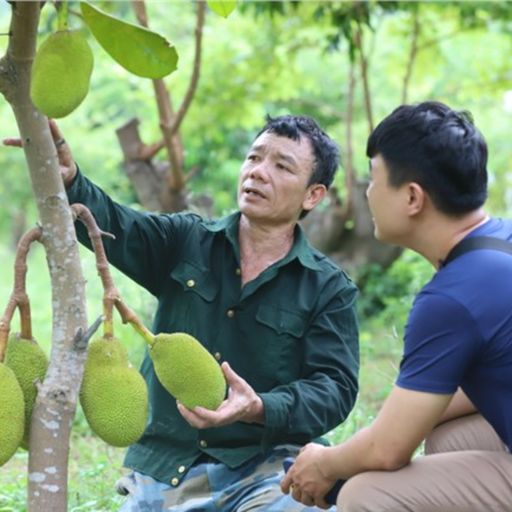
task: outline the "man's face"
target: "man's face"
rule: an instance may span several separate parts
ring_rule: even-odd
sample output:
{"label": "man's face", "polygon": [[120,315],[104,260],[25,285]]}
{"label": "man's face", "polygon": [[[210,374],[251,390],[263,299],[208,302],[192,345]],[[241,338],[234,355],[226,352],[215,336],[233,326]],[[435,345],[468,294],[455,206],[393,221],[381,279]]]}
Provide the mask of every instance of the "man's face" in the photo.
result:
{"label": "man's face", "polygon": [[319,201],[311,202],[311,191],[316,187],[324,187],[320,184],[308,186],[314,164],[313,148],[308,138],[303,136],[297,141],[265,131],[253,143],[241,168],[238,190],[238,204],[241,212],[250,219],[279,224],[291,222],[295,222],[303,209],[310,209]]}
{"label": "man's face", "polygon": [[407,183],[397,188],[389,185],[389,170],[384,160],[381,155],[377,155],[370,160],[370,181],[366,192],[369,208],[373,218],[374,226],[374,234],[377,239],[385,242],[397,244],[403,241],[403,237],[407,235],[408,221],[407,207],[408,201]]}

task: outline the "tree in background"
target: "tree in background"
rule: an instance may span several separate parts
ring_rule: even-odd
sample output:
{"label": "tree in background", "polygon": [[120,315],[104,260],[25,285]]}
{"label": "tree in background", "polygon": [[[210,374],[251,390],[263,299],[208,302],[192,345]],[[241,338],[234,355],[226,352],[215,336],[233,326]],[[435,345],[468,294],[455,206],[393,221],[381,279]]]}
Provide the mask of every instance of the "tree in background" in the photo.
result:
{"label": "tree in background", "polygon": [[[270,114],[291,111],[315,116],[327,130],[338,135],[344,159],[343,176],[331,190],[325,208],[316,210],[302,222],[313,244],[347,269],[364,287],[368,269],[389,267],[402,252],[400,248],[382,244],[373,237],[373,223],[366,203],[365,192],[367,184],[364,142],[378,119],[400,103],[434,97],[453,104],[452,98],[459,95],[463,104],[462,91],[447,90],[453,80],[449,75],[436,77],[441,69],[450,65],[450,47],[456,48],[456,41],[468,41],[471,47],[479,47],[479,38],[494,36],[500,43],[495,52],[506,55],[508,23],[512,15],[512,8],[508,2],[445,2],[441,4],[414,2],[241,2],[237,17],[242,21],[251,20],[261,33],[261,40],[251,39],[253,53],[237,49],[240,33],[235,33],[234,21],[225,24],[228,34],[232,34],[232,48],[217,51],[215,62],[201,62],[201,45],[199,16],[196,27],[196,47],[189,88],[184,93],[183,104],[191,106],[185,146],[179,133],[175,133],[174,155],[158,160],[157,151],[163,148],[165,137],[157,143],[143,145],[137,130],[139,120],[132,120],[118,131],[125,158],[124,167],[135,188],[138,199],[145,208],[168,211],[199,207],[205,213],[219,212],[218,198],[223,194],[217,155],[244,155],[239,149],[250,142],[252,132],[243,126],[245,112],[258,100]],[[474,72],[458,71],[468,91],[491,87],[497,92],[510,81],[510,71],[505,59],[496,56],[478,73],[479,63],[473,62]],[[176,188],[176,183],[180,184],[180,202],[167,201],[161,197]],[[319,74],[308,76],[306,67],[301,71],[305,58],[319,62],[315,69]],[[221,142],[212,140],[224,126],[233,128],[234,134],[226,133]],[[251,68],[259,79],[260,95],[246,68]],[[471,83],[474,78],[486,75],[489,83]],[[196,195],[190,193],[202,189],[210,189],[211,193]],[[193,105],[186,103],[197,86]],[[260,124],[261,117],[252,121],[253,131]],[[221,144],[233,144],[231,154]],[[245,99],[239,96],[244,85],[247,93]],[[201,83],[196,86],[200,67],[202,71]],[[213,41],[209,41],[204,51],[211,51]],[[169,119],[184,119],[171,112]],[[206,121],[197,118],[199,108]],[[169,169],[182,169],[169,175]],[[328,80],[331,90],[322,85]]]}

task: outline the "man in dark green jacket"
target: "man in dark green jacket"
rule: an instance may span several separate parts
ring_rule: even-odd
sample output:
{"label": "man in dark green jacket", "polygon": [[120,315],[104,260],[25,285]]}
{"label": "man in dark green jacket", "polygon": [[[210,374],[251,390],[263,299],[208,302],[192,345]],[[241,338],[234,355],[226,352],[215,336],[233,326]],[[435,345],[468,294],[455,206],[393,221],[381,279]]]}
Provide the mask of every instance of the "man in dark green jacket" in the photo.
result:
{"label": "man in dark green jacket", "polygon": [[[104,241],[109,261],[159,299],[153,332],[186,332],[196,337],[222,365],[230,393],[216,412],[200,408],[186,410],[160,385],[148,355],[140,368],[148,384],[151,410],[144,436],[128,450],[124,465],[133,470],[118,486],[129,498],[121,510],[212,510],[229,511],[264,510],[277,512],[307,510],[279,491],[283,457],[297,454],[301,446],[320,437],[346,419],[357,397],[358,335],[355,307],[356,288],[344,272],[309,244],[297,222],[323,199],[338,167],[339,157],[337,146],[310,117],[284,116],[269,120],[254,141],[241,168],[238,190],[238,212],[213,222],[190,213],[157,215],[138,212],[116,203],[78,171],[56,125],[52,125],[70,203],[81,202],[92,211],[101,229],[114,234],[116,239]],[[87,234],[77,225],[79,240],[88,245]]]}

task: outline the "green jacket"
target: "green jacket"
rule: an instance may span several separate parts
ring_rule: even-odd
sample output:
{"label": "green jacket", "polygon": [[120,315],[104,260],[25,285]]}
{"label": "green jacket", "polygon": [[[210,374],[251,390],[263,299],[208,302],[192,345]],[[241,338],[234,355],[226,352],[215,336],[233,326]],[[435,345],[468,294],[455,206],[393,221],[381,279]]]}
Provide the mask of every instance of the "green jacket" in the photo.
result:
{"label": "green jacket", "polygon": [[[238,235],[239,212],[213,222],[190,213],[158,215],[138,212],[116,203],[80,173],[68,190],[69,201],[86,204],[94,215],[100,228],[115,235],[115,240],[104,238],[108,261],[158,298],[158,305],[152,332],[186,332],[196,337],[220,362],[225,361],[254,388],[264,403],[265,425],[238,422],[229,426],[199,430],[188,425],[177,410],[175,400],[159,383],[147,353],[140,370],[148,384],[151,409],[148,425],[142,438],[128,449],[125,465],[161,481],[177,485],[193,463],[204,453],[234,468],[277,444],[305,444],[324,434],[346,419],[354,404],[358,388],[358,333],[355,303],[357,290],[346,274],[308,243],[300,227],[296,228],[294,244],[288,255],[268,268],[252,281],[241,287]],[[77,223],[79,240],[90,247],[84,227]]]}

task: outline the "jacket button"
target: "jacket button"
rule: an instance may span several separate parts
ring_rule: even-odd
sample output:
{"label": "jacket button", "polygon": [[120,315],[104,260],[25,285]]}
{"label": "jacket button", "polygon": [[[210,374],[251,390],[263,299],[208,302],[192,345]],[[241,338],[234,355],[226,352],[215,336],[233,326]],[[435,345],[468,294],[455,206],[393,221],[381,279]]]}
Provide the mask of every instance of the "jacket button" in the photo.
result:
{"label": "jacket button", "polygon": [[177,477],[173,477],[171,481],[171,485],[175,487],[179,484],[179,479]]}
{"label": "jacket button", "polygon": [[221,358],[221,354],[220,352],[216,352],[214,355],[215,358],[218,362]]}
{"label": "jacket button", "polygon": [[200,440],[199,444],[200,444],[201,447],[206,448],[207,446],[207,442],[204,440]]}
{"label": "jacket button", "polygon": [[190,288],[195,286],[195,281],[192,279],[188,279],[186,283],[187,287],[189,287]]}
{"label": "jacket button", "polygon": [[186,467],[182,465],[178,468],[178,473],[184,473],[184,472],[186,469]]}
{"label": "jacket button", "polygon": [[229,318],[233,318],[235,314],[234,310],[230,309],[226,313]]}

